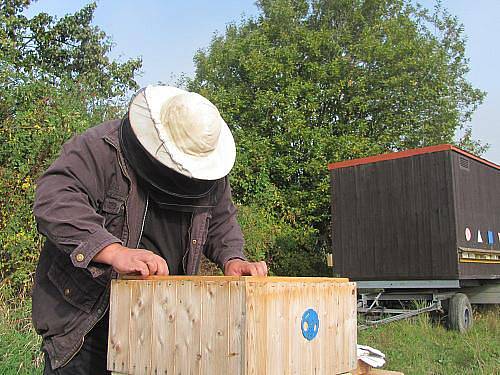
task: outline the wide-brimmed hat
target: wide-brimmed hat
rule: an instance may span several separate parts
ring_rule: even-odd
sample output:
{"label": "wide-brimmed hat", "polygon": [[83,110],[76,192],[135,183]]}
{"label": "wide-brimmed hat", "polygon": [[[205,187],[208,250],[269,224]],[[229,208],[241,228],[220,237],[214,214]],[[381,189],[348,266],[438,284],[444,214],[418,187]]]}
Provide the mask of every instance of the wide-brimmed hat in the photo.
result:
{"label": "wide-brimmed hat", "polygon": [[169,86],[149,86],[140,90],[131,101],[129,108],[129,121],[134,134],[145,150],[163,165],[188,177],[201,180],[216,180],[227,175],[234,165],[236,154],[235,144],[231,132],[215,106],[209,100],[198,94]]}

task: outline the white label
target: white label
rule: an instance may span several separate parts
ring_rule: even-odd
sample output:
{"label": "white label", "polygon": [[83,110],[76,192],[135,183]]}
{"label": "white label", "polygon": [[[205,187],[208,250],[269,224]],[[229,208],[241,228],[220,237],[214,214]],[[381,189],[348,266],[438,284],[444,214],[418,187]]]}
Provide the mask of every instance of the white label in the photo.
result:
{"label": "white label", "polygon": [[465,237],[467,241],[470,241],[472,236],[471,234],[471,230],[468,228],[466,228],[465,231]]}

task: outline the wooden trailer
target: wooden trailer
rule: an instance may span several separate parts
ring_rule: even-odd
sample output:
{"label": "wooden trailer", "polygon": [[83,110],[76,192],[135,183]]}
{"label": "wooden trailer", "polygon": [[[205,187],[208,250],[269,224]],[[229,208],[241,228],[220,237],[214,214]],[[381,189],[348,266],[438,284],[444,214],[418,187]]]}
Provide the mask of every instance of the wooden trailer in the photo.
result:
{"label": "wooden trailer", "polygon": [[500,303],[500,166],[450,145],[440,145],[330,164],[333,256],[335,273],[358,282],[358,289],[376,291],[362,295],[361,310],[372,311],[382,306],[381,300],[428,299],[430,304],[421,310],[448,309],[451,327],[466,331],[472,322],[470,303]]}

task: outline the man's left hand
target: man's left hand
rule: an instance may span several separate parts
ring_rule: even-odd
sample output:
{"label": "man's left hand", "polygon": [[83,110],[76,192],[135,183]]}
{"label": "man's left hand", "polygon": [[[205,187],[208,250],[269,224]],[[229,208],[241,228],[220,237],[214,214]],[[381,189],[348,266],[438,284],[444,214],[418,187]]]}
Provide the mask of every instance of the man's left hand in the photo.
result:
{"label": "man's left hand", "polygon": [[251,262],[245,261],[241,259],[232,259],[225,263],[224,270],[224,274],[227,276],[267,276],[268,268],[267,270],[267,265],[264,261],[256,262]]}

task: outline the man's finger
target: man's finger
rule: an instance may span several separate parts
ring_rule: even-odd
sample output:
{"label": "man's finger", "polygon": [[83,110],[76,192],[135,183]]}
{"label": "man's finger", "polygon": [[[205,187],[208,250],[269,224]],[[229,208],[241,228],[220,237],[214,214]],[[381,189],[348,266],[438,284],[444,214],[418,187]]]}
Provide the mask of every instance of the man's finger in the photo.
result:
{"label": "man's finger", "polygon": [[261,261],[261,262],[256,263],[256,266],[258,270],[259,274],[259,276],[266,276],[267,274],[267,266],[265,262]]}
{"label": "man's finger", "polygon": [[136,255],[136,259],[141,261],[145,263],[149,261],[153,261],[154,260],[156,256],[154,253],[147,250],[139,250]]}
{"label": "man's finger", "polygon": [[149,274],[152,275],[153,275],[157,274],[158,268],[158,264],[157,260],[149,260],[151,261],[147,261],[146,264],[149,270]]}
{"label": "man's finger", "polygon": [[255,264],[256,263],[249,263],[248,265],[248,269],[251,276],[259,276],[259,272]]}
{"label": "man's finger", "polygon": [[146,264],[146,263],[139,261],[138,263],[137,261],[136,270],[134,271],[140,272],[141,276],[149,276],[150,272],[148,267]]}
{"label": "man's finger", "polygon": [[230,267],[226,270],[228,271],[224,274],[227,276],[243,276],[243,273],[240,268],[236,269],[234,267]]}
{"label": "man's finger", "polygon": [[263,266],[264,272],[264,276],[267,276],[268,272],[268,267],[266,262],[264,261],[261,262],[261,263]]}
{"label": "man's finger", "polygon": [[159,258],[161,259],[158,259],[158,266],[157,275],[160,275],[165,276],[169,274],[168,264],[166,262],[163,258]]}

